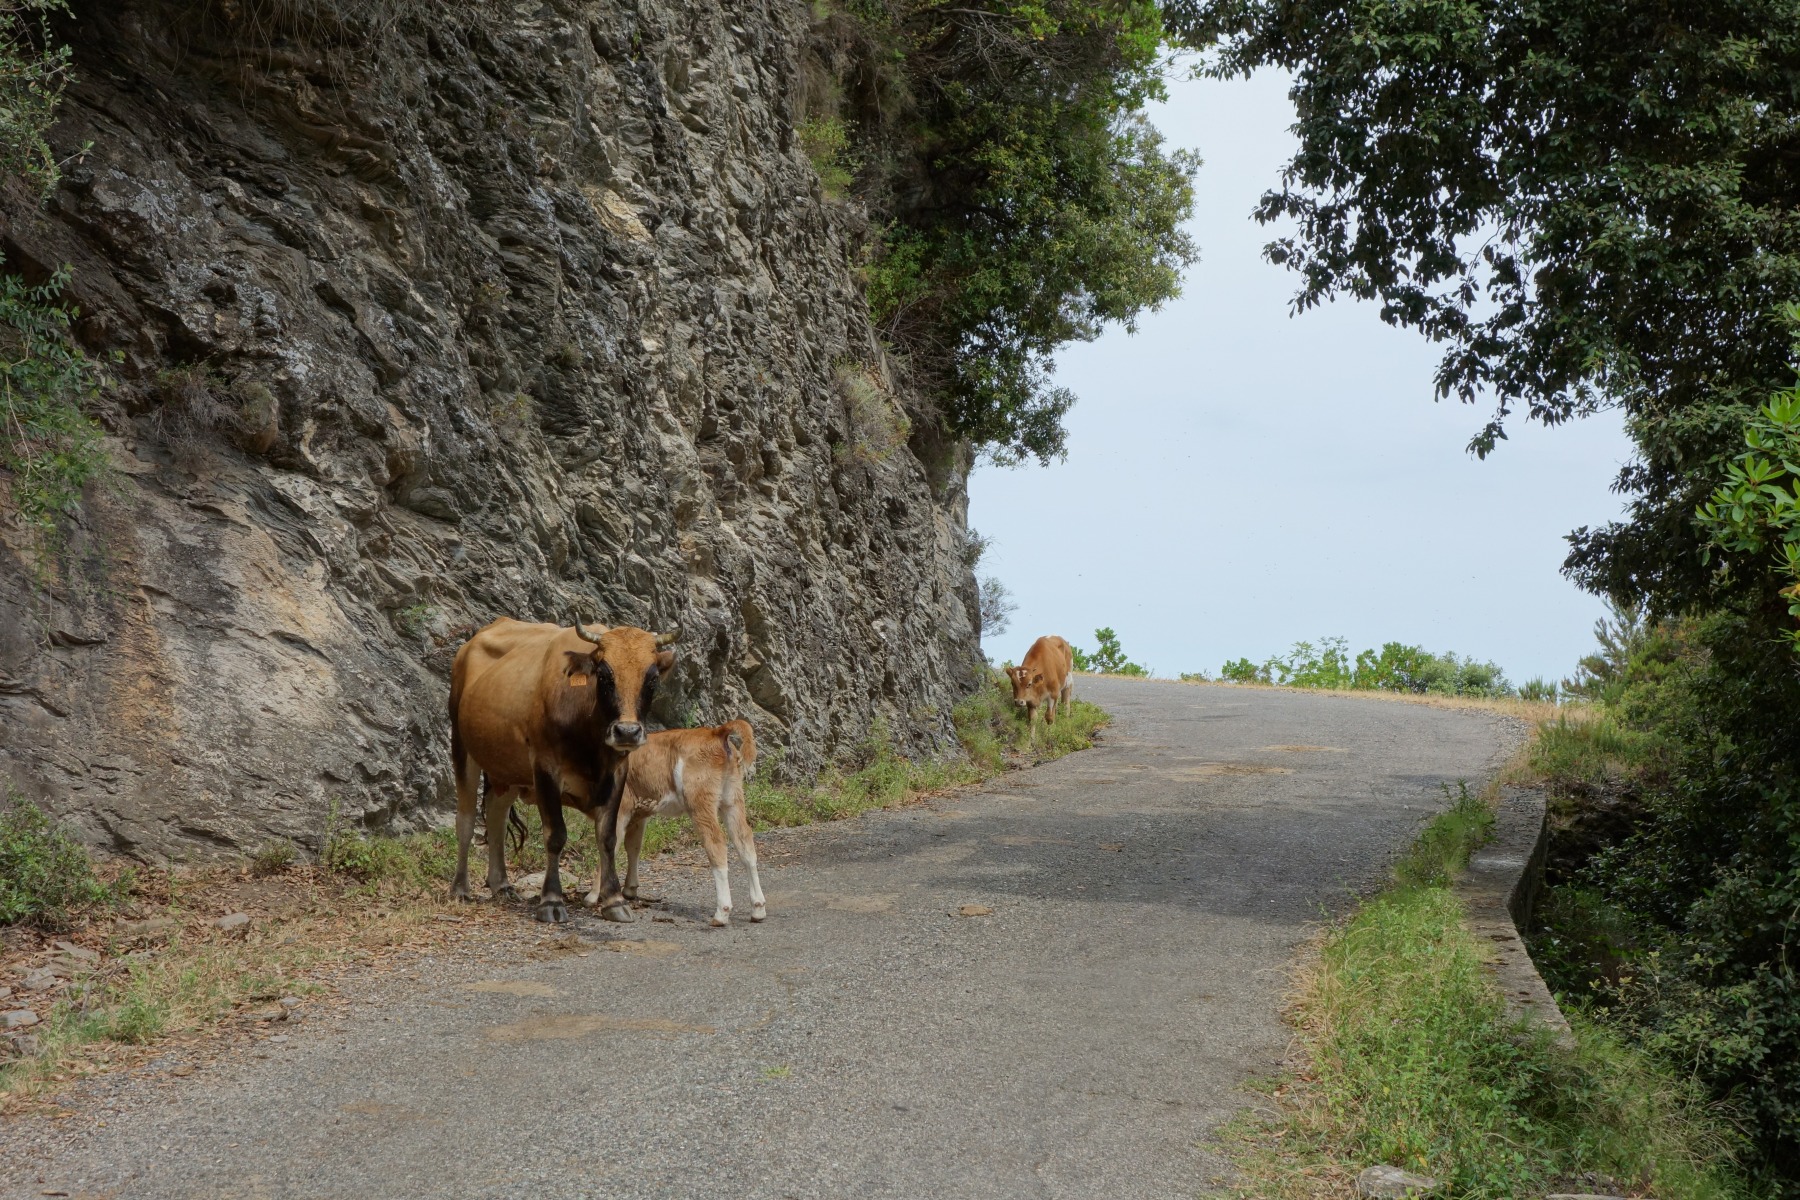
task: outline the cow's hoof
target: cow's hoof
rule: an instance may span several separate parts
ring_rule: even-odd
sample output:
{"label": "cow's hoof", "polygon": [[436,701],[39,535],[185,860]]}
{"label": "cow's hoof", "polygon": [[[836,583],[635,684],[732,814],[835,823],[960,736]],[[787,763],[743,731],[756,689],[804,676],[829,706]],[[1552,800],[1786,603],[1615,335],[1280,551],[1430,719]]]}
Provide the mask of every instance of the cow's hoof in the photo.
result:
{"label": "cow's hoof", "polygon": [[562,900],[546,900],[541,901],[534,915],[538,921],[555,924],[565,923],[568,918],[567,908]]}
{"label": "cow's hoof", "polygon": [[615,904],[602,910],[601,915],[604,920],[617,923],[631,923],[634,919],[628,908],[622,904]]}
{"label": "cow's hoof", "polygon": [[755,906],[752,911],[750,918],[752,922],[761,922],[765,920],[767,915],[765,906]]}
{"label": "cow's hoof", "polygon": [[452,900],[468,902],[473,899],[470,889],[466,884],[453,886],[450,893]]}
{"label": "cow's hoof", "polygon": [[517,900],[519,896],[516,888],[509,883],[496,888],[490,888],[491,898],[496,901],[505,900]]}
{"label": "cow's hoof", "polygon": [[711,925],[714,927],[725,927],[729,925],[730,921],[729,913],[725,912],[716,912],[711,919]]}

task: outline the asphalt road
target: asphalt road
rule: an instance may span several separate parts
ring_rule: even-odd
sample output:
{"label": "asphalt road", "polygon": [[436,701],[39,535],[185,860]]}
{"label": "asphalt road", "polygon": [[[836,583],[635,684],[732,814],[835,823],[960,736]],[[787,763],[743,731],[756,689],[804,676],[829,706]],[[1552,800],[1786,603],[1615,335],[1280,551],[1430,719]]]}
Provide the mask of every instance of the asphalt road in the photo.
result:
{"label": "asphalt road", "polygon": [[0,1194],[144,1197],[981,1197],[1160,1198],[1205,1195],[1223,1176],[1208,1135],[1249,1101],[1240,1084],[1277,1066],[1288,1040],[1277,1014],[1295,947],[1367,885],[1444,799],[1442,784],[1484,778],[1518,739],[1518,730],[1491,715],[1359,698],[1086,679],[1076,688],[1118,718],[1096,749],[922,807],[760,837],[769,921],[710,930],[711,881],[694,865],[659,859],[645,877],[666,905],[621,928],[581,915],[566,932],[524,921],[498,951],[428,960],[401,975],[361,980],[350,1015],[287,1027],[286,1040],[179,1080],[130,1082],[112,1095],[107,1122],[44,1148],[37,1117],[0,1129]]}

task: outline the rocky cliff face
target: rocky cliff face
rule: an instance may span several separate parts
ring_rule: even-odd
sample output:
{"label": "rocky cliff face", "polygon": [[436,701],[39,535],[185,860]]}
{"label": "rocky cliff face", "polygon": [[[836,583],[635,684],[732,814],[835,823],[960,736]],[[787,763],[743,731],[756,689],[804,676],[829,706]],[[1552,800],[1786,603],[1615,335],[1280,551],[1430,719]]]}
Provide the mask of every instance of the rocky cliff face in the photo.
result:
{"label": "rocky cliff face", "polygon": [[744,715],[802,771],[862,740],[878,718],[913,752],[941,744],[978,658],[961,486],[966,462],[923,463],[913,449],[849,261],[856,216],[827,199],[796,138],[810,10],[804,1],[425,3],[420,0],[80,0],[70,35],[79,77],[55,136],[60,148],[93,142],[46,208],[8,195],[4,247],[10,270],[71,264],[84,344],[119,354],[103,403],[118,471],[90,498],[66,553],[41,570],[13,532],[0,562],[0,776],[73,818],[99,845],[175,857],[284,837],[315,844],[331,802],[372,825],[416,825],[451,809],[444,710],[449,662],[465,631],[498,615],[683,627],[682,663],[657,705],[670,725]]}

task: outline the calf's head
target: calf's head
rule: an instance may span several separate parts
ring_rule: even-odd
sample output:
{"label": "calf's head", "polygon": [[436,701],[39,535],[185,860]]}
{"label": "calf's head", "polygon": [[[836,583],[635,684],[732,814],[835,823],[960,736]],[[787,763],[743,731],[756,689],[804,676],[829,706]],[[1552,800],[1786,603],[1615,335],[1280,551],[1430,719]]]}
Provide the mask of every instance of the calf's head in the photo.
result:
{"label": "calf's head", "polygon": [[593,647],[589,652],[568,651],[565,671],[572,683],[580,674],[590,675],[593,689],[593,720],[604,743],[614,750],[628,752],[644,744],[647,734],[644,725],[659,678],[673,668],[676,656],[670,646],[680,637],[678,628],[660,634],[630,627],[613,627],[595,635],[584,629],[577,617],[573,631]]}
{"label": "calf's head", "polygon": [[1044,678],[1041,670],[1027,666],[1007,668],[1007,674],[1012,683],[1013,697],[1016,705],[1029,706],[1035,703]]}

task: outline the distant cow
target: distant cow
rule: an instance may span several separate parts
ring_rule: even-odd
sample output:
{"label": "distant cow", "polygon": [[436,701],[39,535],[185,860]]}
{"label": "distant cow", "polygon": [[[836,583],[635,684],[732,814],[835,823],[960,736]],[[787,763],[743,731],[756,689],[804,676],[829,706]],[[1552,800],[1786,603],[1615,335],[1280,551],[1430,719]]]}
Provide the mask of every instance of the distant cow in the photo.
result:
{"label": "distant cow", "polygon": [[1073,656],[1070,644],[1063,638],[1052,635],[1038,638],[1032,645],[1019,666],[1006,669],[1012,685],[1015,704],[1026,709],[1034,736],[1037,711],[1040,706],[1044,706],[1046,723],[1054,722],[1058,703],[1066,704],[1071,697]]}
{"label": "distant cow", "polygon": [[[726,831],[749,873],[752,922],[766,918],[765,898],[760,885],[755,839],[744,806],[744,781],[753,774],[757,753],[751,725],[741,719],[720,726],[658,732],[628,758],[626,795],[612,852],[622,840],[628,857],[623,892],[628,899],[638,898],[638,866],[645,828],[651,815],[687,815],[701,838],[710,866],[717,897],[713,926],[727,926],[732,908],[727,865]],[[599,845],[609,845],[596,817]],[[599,883],[587,899],[588,904],[597,904]]]}
{"label": "distant cow", "polygon": [[[577,619],[572,629],[500,618],[476,633],[458,652],[453,667],[449,706],[452,765],[458,792],[458,865],[451,895],[469,899],[467,864],[482,774],[488,775],[488,887],[497,892],[507,887],[502,830],[515,795],[528,790],[535,795],[545,835],[547,869],[536,916],[557,923],[567,919],[558,862],[567,840],[563,804],[593,814],[604,844],[614,837],[629,755],[647,740],[643,724],[658,678],[674,667],[676,631],[658,634],[626,626],[590,632]],[[614,865],[605,860],[596,888],[608,920],[629,920]]]}

